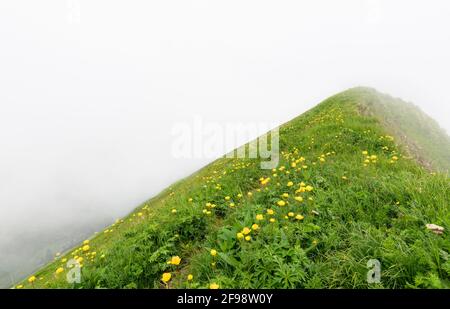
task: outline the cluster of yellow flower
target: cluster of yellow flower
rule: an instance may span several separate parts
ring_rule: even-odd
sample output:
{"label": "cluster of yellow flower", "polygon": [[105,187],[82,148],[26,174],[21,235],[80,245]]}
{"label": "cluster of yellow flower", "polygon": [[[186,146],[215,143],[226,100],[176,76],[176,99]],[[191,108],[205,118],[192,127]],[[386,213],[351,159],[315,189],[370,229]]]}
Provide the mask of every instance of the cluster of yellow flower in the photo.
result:
{"label": "cluster of yellow flower", "polygon": [[368,151],[364,151],[361,153],[365,156],[364,165],[365,167],[372,163],[372,164],[376,164],[378,161],[378,156],[376,155],[370,155]]}

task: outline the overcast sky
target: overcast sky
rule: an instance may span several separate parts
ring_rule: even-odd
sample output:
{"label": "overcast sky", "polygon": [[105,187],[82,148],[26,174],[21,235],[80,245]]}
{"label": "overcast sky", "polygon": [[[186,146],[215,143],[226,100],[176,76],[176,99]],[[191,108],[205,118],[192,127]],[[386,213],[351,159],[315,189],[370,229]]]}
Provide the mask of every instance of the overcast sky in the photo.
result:
{"label": "overcast sky", "polygon": [[260,122],[283,123],[333,94],[354,86],[369,86],[417,104],[450,132],[450,29],[450,1],[374,0],[285,1],[211,0],[200,1],[96,0],[10,0],[0,3],[0,252],[18,255],[16,235],[38,234],[50,227],[62,228],[89,217],[95,223],[121,216],[174,181],[204,165],[210,158],[190,160],[175,159],[171,152],[171,130],[179,121],[192,122],[196,115],[209,122]]}

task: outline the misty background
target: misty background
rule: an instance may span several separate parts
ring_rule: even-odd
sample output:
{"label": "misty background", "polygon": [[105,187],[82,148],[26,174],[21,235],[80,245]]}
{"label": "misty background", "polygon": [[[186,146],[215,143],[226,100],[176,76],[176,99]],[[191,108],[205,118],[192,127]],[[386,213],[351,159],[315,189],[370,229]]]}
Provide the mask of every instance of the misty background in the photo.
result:
{"label": "misty background", "polygon": [[[211,158],[176,159],[171,152],[173,127],[181,122],[192,122],[196,115],[209,122],[222,124],[232,122],[282,123],[300,114],[329,96],[353,86],[368,86],[415,103],[450,133],[450,90],[448,73],[450,69],[450,1],[375,0],[267,1],[260,0],[188,1],[40,0],[0,1],[0,287],[8,287],[53,257],[56,252],[64,250],[129,212],[139,204],[180,178],[188,175],[209,162]],[[235,147],[247,141],[238,140]]]}

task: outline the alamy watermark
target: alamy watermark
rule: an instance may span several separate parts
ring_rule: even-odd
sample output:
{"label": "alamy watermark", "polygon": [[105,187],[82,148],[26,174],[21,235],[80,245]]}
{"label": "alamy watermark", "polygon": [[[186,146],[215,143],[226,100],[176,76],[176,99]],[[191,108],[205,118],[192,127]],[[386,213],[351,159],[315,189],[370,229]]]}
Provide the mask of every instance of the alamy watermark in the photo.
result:
{"label": "alamy watermark", "polygon": [[[221,124],[213,122],[206,122],[199,116],[195,116],[192,123],[185,122],[175,124],[172,129],[173,142],[172,143],[172,156],[176,158],[204,158],[213,159],[221,156],[226,153],[225,158],[242,158],[261,159],[261,169],[272,169],[277,167],[279,162],[279,129],[272,124],[266,123],[231,123]],[[247,141],[251,141],[244,145],[230,152],[234,148],[241,143],[245,143]],[[266,132],[258,138],[253,139],[262,132]]]}
{"label": "alamy watermark", "polygon": [[372,284],[380,283],[381,281],[381,263],[376,259],[370,259],[367,263],[367,267],[369,270],[367,273],[367,283]]}

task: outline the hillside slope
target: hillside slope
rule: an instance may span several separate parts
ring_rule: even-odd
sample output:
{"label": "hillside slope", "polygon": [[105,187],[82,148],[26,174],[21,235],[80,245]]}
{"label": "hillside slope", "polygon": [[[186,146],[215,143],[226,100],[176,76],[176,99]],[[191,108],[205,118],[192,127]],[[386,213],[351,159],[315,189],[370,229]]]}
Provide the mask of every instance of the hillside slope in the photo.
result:
{"label": "hillside slope", "polygon": [[[406,146],[411,145],[404,131],[392,132],[406,127],[389,125],[395,118],[385,115],[385,103],[390,105],[393,99],[366,88],[355,88],[331,97],[301,116],[280,127],[281,164],[274,170],[261,170],[258,159],[220,159],[191,176],[179,182],[139,207],[127,217],[118,220],[104,231],[54,261],[17,286],[21,288],[216,288],[448,288],[450,284],[450,241],[448,235],[450,224],[449,204],[450,198],[450,182],[447,174],[431,172],[412,157]],[[375,258],[381,263],[381,282],[374,284],[367,283],[367,262]],[[72,258],[81,263],[81,283],[67,283],[66,275],[74,270],[66,264]],[[443,151],[432,149],[437,158],[430,160],[444,166],[449,163]],[[411,138],[417,147],[428,148],[419,131]],[[442,235],[434,233],[425,227],[431,222],[446,228]],[[412,106],[402,105],[402,109],[417,113]],[[403,134],[399,146],[393,135]],[[448,138],[440,143],[444,150],[448,145]],[[423,152],[416,157],[425,160]]]}

